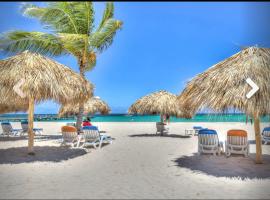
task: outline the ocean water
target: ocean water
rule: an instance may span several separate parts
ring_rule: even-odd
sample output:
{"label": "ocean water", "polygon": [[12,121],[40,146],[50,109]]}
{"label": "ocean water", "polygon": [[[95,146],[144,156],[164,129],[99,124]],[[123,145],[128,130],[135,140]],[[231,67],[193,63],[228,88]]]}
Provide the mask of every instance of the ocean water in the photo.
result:
{"label": "ocean water", "polygon": [[[246,115],[244,114],[198,114],[193,117],[194,118],[188,119],[172,117],[171,117],[170,121],[173,122],[246,122]],[[160,116],[156,115],[138,115],[116,114],[111,114],[109,115],[97,115],[91,116],[91,120],[94,122],[156,122],[160,121]],[[34,120],[37,121],[52,121],[69,122],[73,122],[77,119],[75,117],[63,118],[58,118],[56,114],[49,114],[51,115],[45,114],[36,114]],[[3,114],[5,115],[0,115],[0,121],[8,121],[13,122],[18,121],[22,121],[27,119],[27,115],[25,114]],[[263,122],[270,122],[270,115],[261,118],[262,123]]]}

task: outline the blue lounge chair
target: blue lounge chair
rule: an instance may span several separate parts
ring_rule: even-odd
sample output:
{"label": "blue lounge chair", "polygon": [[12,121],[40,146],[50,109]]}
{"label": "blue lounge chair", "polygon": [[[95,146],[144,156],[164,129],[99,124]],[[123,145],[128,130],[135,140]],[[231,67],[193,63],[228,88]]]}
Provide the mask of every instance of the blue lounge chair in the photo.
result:
{"label": "blue lounge chair", "polygon": [[106,135],[107,134],[100,134],[98,127],[94,126],[87,126],[83,127],[83,133],[82,137],[83,143],[82,147],[89,145],[94,146],[92,147],[96,148],[98,144],[100,149],[102,145],[104,143],[112,143],[112,139],[111,137]]}
{"label": "blue lounge chair", "polygon": [[218,135],[216,131],[215,130],[207,129],[200,129],[198,133],[198,152],[199,156],[201,153],[210,153],[216,156],[217,152],[219,156],[222,151],[223,151],[223,143],[219,141]]}
{"label": "blue lounge chair", "polygon": [[263,144],[268,144],[269,141],[270,143],[270,127],[265,127],[262,132],[262,141],[265,143]]}
{"label": "blue lounge chair", "polygon": [[[28,121],[22,121],[21,123],[22,131],[23,129],[22,133],[27,133],[28,131]],[[33,128],[34,135],[35,134],[37,133],[41,135],[43,131],[43,129],[41,128]]]}
{"label": "blue lounge chair", "polygon": [[193,135],[197,135],[199,131],[199,130],[204,129],[203,127],[199,126],[193,126],[193,127],[195,134]]}
{"label": "blue lounge chair", "polygon": [[2,131],[3,131],[2,134],[5,135],[9,136],[12,135],[12,136],[21,135],[21,134],[23,130],[21,129],[13,129],[13,128],[10,122],[3,122],[1,123]]}

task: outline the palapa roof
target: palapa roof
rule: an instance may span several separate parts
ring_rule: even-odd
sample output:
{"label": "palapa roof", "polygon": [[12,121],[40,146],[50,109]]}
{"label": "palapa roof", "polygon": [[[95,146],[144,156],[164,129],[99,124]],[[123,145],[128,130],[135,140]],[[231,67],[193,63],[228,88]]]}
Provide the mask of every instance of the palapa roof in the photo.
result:
{"label": "palapa roof", "polygon": [[13,112],[26,112],[28,108],[28,104],[22,105],[13,105],[1,104],[0,102],[0,114],[8,113]]}
{"label": "palapa roof", "polygon": [[[19,96],[15,92],[12,88],[8,88],[0,84],[0,114],[12,112],[17,112],[21,111],[22,112],[26,112],[28,109],[28,101],[25,99],[23,99]],[[15,103],[19,101],[21,103]]]}
{"label": "palapa roof", "polygon": [[[42,101],[49,99],[63,103],[84,101],[93,95],[93,85],[69,68],[51,59],[36,53],[32,53],[28,51],[25,51],[17,55],[5,59],[0,62],[0,86],[5,88],[5,94],[1,93],[1,97],[5,97],[0,101],[6,104],[17,105],[26,103],[30,97],[34,97],[36,103]],[[13,91],[13,87],[22,79],[24,80],[21,90],[27,96],[23,99]]]}
{"label": "palapa roof", "polygon": [[135,103],[131,105],[128,111],[129,114],[158,114],[162,115],[166,114],[171,116],[182,117],[188,117],[190,116],[185,116],[186,114],[185,113],[181,111],[180,107],[177,102],[177,96],[173,94],[163,90],[160,91],[156,92],[155,92],[140,98]]}
{"label": "palapa roof", "polygon": [[[84,114],[94,114],[98,112],[99,112],[102,114],[107,114],[110,112],[110,108],[106,102],[102,100],[98,97],[91,97],[84,105]],[[77,115],[79,111],[79,104],[64,104],[66,105],[62,105],[59,111],[59,117],[61,117],[67,115]]]}
{"label": "palapa roof", "polygon": [[[205,108],[210,108],[222,112],[226,111],[228,109],[234,109],[243,111],[249,115],[253,115],[255,111],[260,115],[270,114],[270,49],[268,48],[249,47],[245,49],[225,60],[218,63],[202,73],[198,75],[188,82],[186,87],[178,98],[178,103],[193,114],[198,110]],[[252,88],[247,84],[246,79],[250,78],[254,83],[258,85],[259,89],[249,100],[246,95]]]}

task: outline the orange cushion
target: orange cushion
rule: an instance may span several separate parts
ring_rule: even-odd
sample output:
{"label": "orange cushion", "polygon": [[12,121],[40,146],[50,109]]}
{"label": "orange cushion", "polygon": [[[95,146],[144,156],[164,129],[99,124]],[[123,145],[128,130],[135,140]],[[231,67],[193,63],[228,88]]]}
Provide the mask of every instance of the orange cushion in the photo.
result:
{"label": "orange cushion", "polygon": [[75,127],[71,126],[64,126],[61,128],[62,132],[77,132],[77,129]]}
{"label": "orange cushion", "polygon": [[247,132],[244,130],[229,130],[227,133],[228,136],[238,136],[247,137]]}

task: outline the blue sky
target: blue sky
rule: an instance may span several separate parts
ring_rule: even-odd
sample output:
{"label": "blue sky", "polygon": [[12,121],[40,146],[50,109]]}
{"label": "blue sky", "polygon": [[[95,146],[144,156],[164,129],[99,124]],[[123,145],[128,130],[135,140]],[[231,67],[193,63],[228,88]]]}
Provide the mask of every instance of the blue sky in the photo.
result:
{"label": "blue sky", "polygon": [[[238,52],[242,46],[256,45],[270,47],[270,31],[269,27],[270,13],[270,3],[256,3],[232,2],[224,3],[174,2],[156,2],[115,2],[115,17],[124,22],[123,29],[117,33],[113,45],[103,53],[99,55],[96,68],[85,75],[95,86],[95,94],[105,100],[111,107],[113,113],[124,113],[134,101],[144,95],[163,89],[179,95],[188,80],[218,62]],[[0,2],[0,32],[14,30],[45,31],[37,20],[23,17],[19,11],[20,3],[16,2],[4,3]],[[35,113],[57,113],[59,105],[53,102],[49,101],[36,106]],[[71,56],[53,58],[78,72],[77,61]],[[100,20],[105,4],[95,2],[96,22]],[[0,54],[0,58],[5,58],[5,54]]]}

